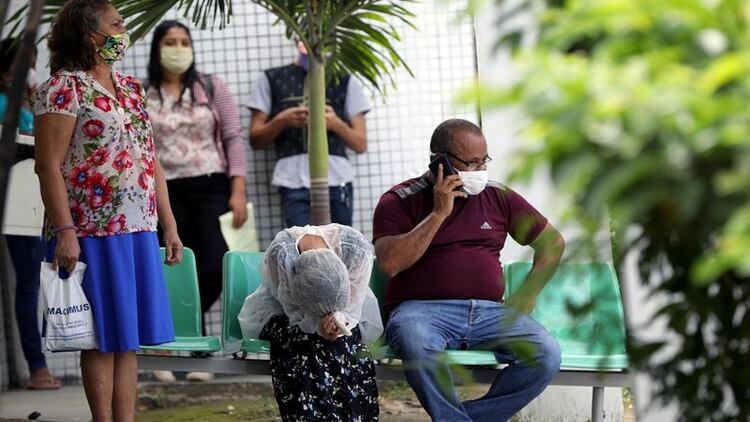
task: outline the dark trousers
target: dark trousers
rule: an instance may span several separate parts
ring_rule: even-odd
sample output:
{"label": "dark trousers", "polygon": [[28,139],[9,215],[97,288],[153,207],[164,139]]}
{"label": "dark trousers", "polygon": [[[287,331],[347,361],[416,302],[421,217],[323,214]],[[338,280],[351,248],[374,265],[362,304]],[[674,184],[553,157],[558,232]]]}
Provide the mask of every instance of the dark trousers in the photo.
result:
{"label": "dark trousers", "polygon": [[[191,248],[195,253],[200,292],[201,306],[203,314],[204,334],[206,325],[206,313],[220,296],[222,289],[222,259],[228,248],[220,230],[218,217],[229,210],[228,203],[231,192],[230,181],[225,174],[216,173],[210,175],[186,178],[174,179],[167,182],[171,206],[176,220],[179,236],[185,247]],[[160,228],[160,241],[163,246],[162,232]]]}
{"label": "dark trousers", "polygon": [[38,303],[40,284],[40,264],[44,251],[44,243],[40,237],[28,236],[7,235],[5,237],[16,276],[15,314],[19,329],[22,349],[30,371],[46,367],[46,362],[42,347],[41,337],[38,322]]}
{"label": "dark trousers", "polygon": [[[281,195],[282,209],[285,221],[286,227],[298,226],[302,226],[310,224],[311,218],[310,193],[310,189],[306,188],[293,189],[280,187],[279,191]],[[352,226],[353,210],[353,187],[351,182],[344,185],[329,187],[331,222],[349,226]]]}

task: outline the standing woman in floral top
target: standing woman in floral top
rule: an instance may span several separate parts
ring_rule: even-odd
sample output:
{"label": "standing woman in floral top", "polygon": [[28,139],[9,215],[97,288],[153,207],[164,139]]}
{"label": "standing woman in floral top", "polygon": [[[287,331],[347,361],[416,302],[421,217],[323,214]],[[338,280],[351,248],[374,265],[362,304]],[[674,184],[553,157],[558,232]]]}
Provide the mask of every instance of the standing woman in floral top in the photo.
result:
{"label": "standing woman in floral top", "polygon": [[36,169],[46,210],[47,259],[70,272],[78,260],[87,264],[82,287],[93,309],[99,349],[81,351],[81,368],[84,387],[94,421],[135,421],[137,374],[137,351],[140,345],[153,345],[173,341],[174,333],[157,239],[157,214],[164,231],[167,264],[177,264],[182,258],[182,247],[170,207],[165,179],[155,156],[151,125],[146,109],[144,89],[136,79],[113,70],[112,64],[121,59],[129,43],[122,17],[107,0],[69,0],[61,9],[51,29],[49,42],[51,78],[39,87],[32,99],[36,131]]}
{"label": "standing woman in floral top", "polygon": [[[222,258],[228,248],[221,234],[218,217],[231,209],[235,228],[241,226],[247,218],[245,185],[247,168],[246,154],[237,107],[230,91],[219,76],[199,73],[196,69],[192,39],[188,28],[176,20],[167,20],[158,25],[154,31],[148,67],[149,87],[147,93],[149,105],[148,111],[154,128],[154,139],[158,157],[164,170],[173,211],[184,243],[195,251],[200,291],[201,307],[204,315],[219,297],[222,289]],[[205,380],[211,376],[203,373],[189,373],[188,380]],[[170,379],[169,373],[156,373],[160,379]]]}

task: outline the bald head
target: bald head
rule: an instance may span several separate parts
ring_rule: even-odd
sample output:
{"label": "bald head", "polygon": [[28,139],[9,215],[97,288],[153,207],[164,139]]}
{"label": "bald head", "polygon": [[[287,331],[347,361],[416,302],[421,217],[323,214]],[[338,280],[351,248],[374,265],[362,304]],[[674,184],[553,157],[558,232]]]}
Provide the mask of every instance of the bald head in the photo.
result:
{"label": "bald head", "polygon": [[456,149],[456,141],[464,135],[473,135],[472,137],[483,137],[481,129],[475,124],[469,121],[462,119],[450,119],[441,123],[434,131],[431,138],[430,147],[430,151],[433,153],[445,151],[455,153]]}

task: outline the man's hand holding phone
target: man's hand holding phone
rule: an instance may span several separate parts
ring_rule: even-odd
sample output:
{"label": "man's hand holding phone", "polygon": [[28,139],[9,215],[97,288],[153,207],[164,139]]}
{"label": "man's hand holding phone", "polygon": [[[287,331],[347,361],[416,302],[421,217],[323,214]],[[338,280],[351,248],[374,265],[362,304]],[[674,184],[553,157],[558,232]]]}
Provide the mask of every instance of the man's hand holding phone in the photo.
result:
{"label": "man's hand holding phone", "polygon": [[443,176],[443,163],[437,165],[434,189],[434,203],[433,212],[442,219],[446,218],[452,213],[455,197],[468,198],[467,194],[458,189],[464,185],[459,175],[455,174]]}

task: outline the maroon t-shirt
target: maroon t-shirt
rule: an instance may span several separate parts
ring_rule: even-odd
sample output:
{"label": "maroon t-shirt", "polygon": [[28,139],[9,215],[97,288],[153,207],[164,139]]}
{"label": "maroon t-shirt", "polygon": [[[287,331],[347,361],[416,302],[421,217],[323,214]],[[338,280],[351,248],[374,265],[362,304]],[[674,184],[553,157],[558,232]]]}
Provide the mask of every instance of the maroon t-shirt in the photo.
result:
{"label": "maroon t-shirt", "polygon": [[[538,236],[547,224],[547,219],[518,194],[500,183],[490,181],[485,190],[478,195],[455,199],[453,211],[443,223],[423,256],[412,266],[389,280],[386,288],[385,307],[387,314],[402,302],[409,300],[473,299],[501,301],[504,291],[504,282],[499,255],[509,233],[519,244],[528,245]],[[374,243],[379,237],[408,233],[433,211],[433,187],[426,174],[418,178],[408,180],[392,188],[382,196],[374,212]]]}

